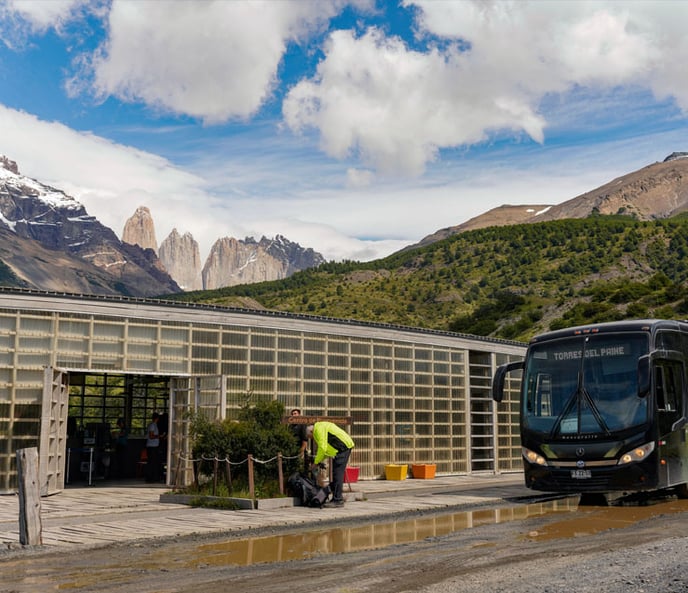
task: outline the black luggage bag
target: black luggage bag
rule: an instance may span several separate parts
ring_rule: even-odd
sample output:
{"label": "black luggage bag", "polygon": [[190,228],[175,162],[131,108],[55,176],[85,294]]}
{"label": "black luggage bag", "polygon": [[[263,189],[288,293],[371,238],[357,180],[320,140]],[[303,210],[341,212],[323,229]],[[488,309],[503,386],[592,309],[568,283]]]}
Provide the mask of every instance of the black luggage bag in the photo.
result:
{"label": "black luggage bag", "polygon": [[294,497],[300,500],[302,506],[306,506],[320,508],[325,502],[329,496],[330,492],[330,487],[319,487],[315,482],[299,473],[294,473],[289,479],[287,483],[287,487]]}

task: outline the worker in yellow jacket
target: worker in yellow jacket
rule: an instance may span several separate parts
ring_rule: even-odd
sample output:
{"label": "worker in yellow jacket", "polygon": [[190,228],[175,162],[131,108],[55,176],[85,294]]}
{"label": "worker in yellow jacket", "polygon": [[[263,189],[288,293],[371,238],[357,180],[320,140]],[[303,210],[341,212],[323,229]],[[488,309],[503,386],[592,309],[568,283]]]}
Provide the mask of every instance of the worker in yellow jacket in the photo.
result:
{"label": "worker in yellow jacket", "polygon": [[346,468],[351,452],[354,447],[354,442],[348,433],[332,422],[321,421],[308,426],[306,432],[307,437],[316,442],[317,450],[313,464],[318,465],[323,462],[325,458],[332,458],[332,480],[330,484],[332,495],[331,506],[344,506],[343,489],[344,477]]}

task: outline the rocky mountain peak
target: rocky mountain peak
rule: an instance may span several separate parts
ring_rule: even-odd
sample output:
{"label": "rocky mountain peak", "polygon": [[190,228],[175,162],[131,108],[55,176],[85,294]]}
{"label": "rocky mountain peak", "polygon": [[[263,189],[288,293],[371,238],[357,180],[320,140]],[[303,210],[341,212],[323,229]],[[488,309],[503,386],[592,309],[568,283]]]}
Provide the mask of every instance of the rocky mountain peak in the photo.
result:
{"label": "rocky mountain peak", "polygon": [[223,287],[285,278],[298,271],[317,266],[325,261],[321,255],[311,249],[305,249],[278,234],[273,240],[262,236],[259,242],[250,236],[243,240],[226,237],[217,240],[211,250],[202,271],[203,285],[205,290]]}
{"label": "rocky mountain peak", "polygon": [[16,162],[11,160],[7,157],[3,155],[0,155],[0,167],[9,171],[15,174],[15,175],[19,175],[19,170]]}
{"label": "rocky mountain peak", "polygon": [[199,245],[188,231],[181,236],[175,227],[165,240],[159,246],[159,258],[168,272],[185,291],[201,290],[203,286],[201,272],[201,263]]}
{"label": "rocky mountain peak", "polygon": [[[323,256],[310,248],[304,248],[279,234],[272,238],[263,237],[258,241],[253,237],[246,237],[242,240],[231,237],[219,238],[212,247],[205,263],[201,264],[199,245],[190,232],[181,235],[175,227],[158,248],[159,259],[164,268],[184,291],[209,290],[229,286],[282,279],[302,270],[320,265],[325,262]],[[148,208],[140,206],[124,226],[123,241],[156,250],[153,218]]]}
{"label": "rocky mountain peak", "polygon": [[688,158],[688,152],[674,152],[665,158],[663,162],[667,162],[683,158]]}
{"label": "rocky mountain peak", "polygon": [[144,249],[151,249],[157,253],[158,246],[155,234],[154,222],[149,209],[144,206],[139,206],[131,217],[125,223],[122,236],[122,240],[127,243],[139,246]]}

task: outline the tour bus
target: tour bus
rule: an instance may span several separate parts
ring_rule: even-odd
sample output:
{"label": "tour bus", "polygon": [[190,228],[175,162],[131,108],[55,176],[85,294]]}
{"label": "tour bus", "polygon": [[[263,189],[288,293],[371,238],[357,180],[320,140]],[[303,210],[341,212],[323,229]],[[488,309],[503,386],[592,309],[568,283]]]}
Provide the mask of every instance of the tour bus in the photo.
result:
{"label": "tour bus", "polygon": [[524,360],[505,364],[496,369],[491,392],[496,403],[505,398],[505,386],[516,388],[515,380],[520,373],[520,433],[526,485],[535,490],[568,493],[620,494],[673,488],[679,497],[688,499],[688,439],[686,379],[686,365],[688,361],[688,322],[651,319],[611,322],[552,331],[532,338]]}

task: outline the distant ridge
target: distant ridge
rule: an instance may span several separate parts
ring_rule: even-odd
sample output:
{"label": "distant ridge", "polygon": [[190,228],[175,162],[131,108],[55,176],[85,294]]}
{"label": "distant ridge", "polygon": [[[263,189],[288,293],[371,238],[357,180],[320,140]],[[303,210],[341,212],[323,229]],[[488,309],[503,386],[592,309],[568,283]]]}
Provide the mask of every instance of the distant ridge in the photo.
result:
{"label": "distant ridge", "polygon": [[596,214],[629,216],[639,220],[649,220],[667,218],[688,210],[688,152],[673,152],[661,162],[657,162],[617,178],[604,185],[557,205],[527,205],[517,206],[503,205],[488,211],[462,224],[441,229],[401,251],[428,245],[458,233],[481,228],[575,218],[584,218]]}
{"label": "distant ridge", "polygon": [[534,217],[539,215],[551,207],[551,205],[503,205],[486,212],[463,223],[462,224],[441,229],[432,234],[425,237],[418,243],[405,248],[403,251],[428,245],[458,233],[491,226],[501,226],[525,223],[530,222]]}

